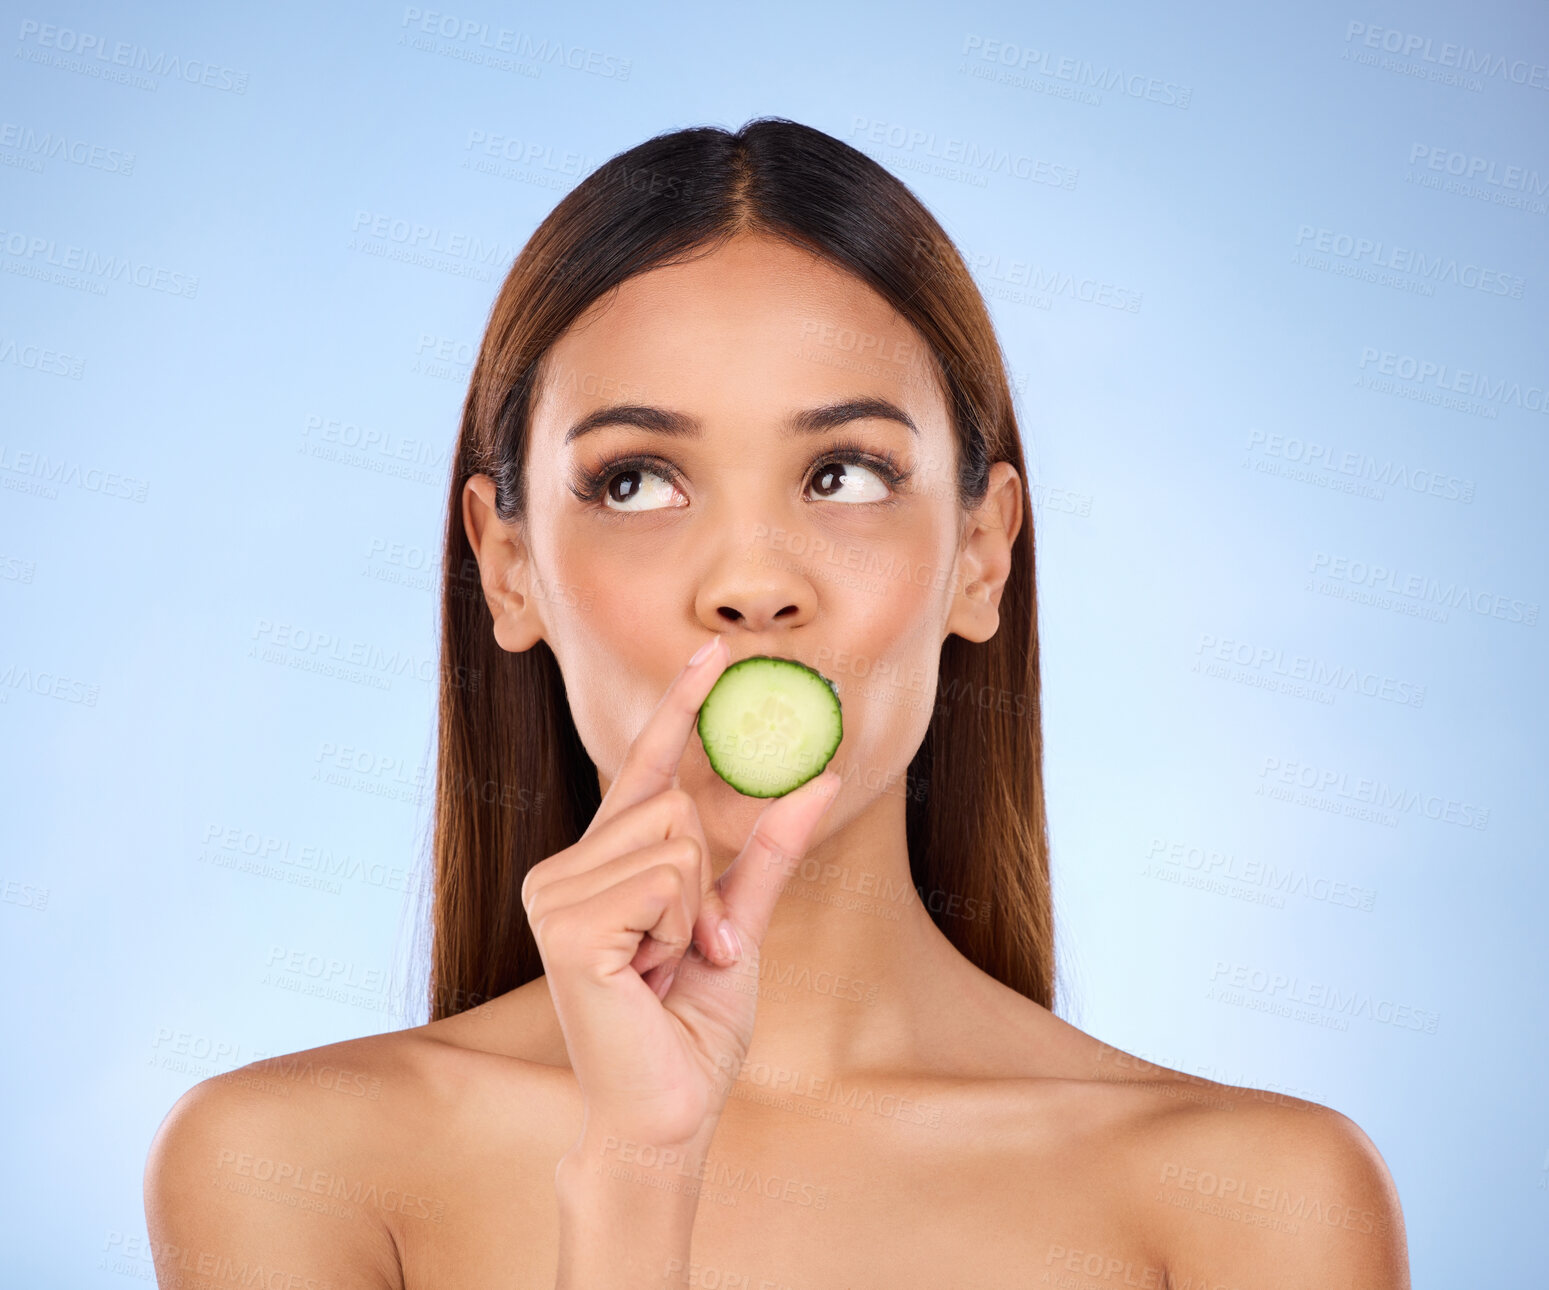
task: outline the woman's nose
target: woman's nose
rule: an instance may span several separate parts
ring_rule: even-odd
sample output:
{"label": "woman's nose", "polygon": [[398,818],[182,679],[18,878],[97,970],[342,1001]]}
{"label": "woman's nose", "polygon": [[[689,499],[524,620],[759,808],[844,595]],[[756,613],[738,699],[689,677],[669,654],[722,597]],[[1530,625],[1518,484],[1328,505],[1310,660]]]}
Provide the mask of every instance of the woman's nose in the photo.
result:
{"label": "woman's nose", "polygon": [[725,631],[727,624],[736,624],[753,633],[798,627],[812,620],[818,599],[811,580],[801,571],[796,557],[756,544],[741,553],[730,552],[703,581],[696,597],[696,613],[702,624],[712,630]]}
{"label": "woman's nose", "polygon": [[789,603],[771,611],[768,605],[775,603],[766,597],[744,598],[738,602],[744,607],[728,604],[718,606],[716,612],[725,621],[740,623],[754,631],[761,631],[776,623],[785,626],[793,626],[800,617],[800,608],[794,603]]}

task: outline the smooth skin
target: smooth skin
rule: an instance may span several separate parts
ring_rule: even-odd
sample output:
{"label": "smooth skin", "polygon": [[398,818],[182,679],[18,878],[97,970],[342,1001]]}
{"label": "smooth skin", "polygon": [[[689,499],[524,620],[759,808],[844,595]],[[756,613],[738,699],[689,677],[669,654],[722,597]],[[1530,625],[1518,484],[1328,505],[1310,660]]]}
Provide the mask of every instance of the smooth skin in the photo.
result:
{"label": "smooth skin", "polygon": [[[164,1281],[206,1256],[353,1287],[555,1286],[561,1256],[574,1271],[587,1252],[560,1242],[569,1167],[607,1165],[639,1206],[564,1218],[567,1233],[595,1217],[598,1246],[636,1211],[641,1266],[661,1284],[762,1287],[1124,1286],[1401,1290],[1409,1285],[1403,1220],[1389,1171],[1364,1132],[1337,1111],[1156,1067],[1087,1035],[973,967],[936,927],[909,878],[904,772],[930,721],[938,653],[947,635],[989,641],[1023,513],[1015,468],[996,462],[982,506],[960,510],[946,397],[919,336],[868,286],[820,258],[768,238],[740,235],[700,260],[644,273],[597,302],[552,348],[533,416],[527,526],[499,522],[489,478],[468,481],[462,511],[499,645],[520,652],[543,640],[554,653],[605,799],[583,839],[534,868],[522,892],[547,968],[543,978],[441,1022],[306,1051],[199,1084],[178,1102],[159,1131],[146,1169],[146,1212]],[[797,658],[834,679],[844,704],[845,736],[826,774],[773,802],[743,797],[715,776],[692,729],[693,711],[728,662],[763,652]],[[590,412],[625,402],[693,417],[696,435],[609,424],[565,443],[565,432]],[[918,430],[875,416],[812,434],[788,429],[792,414],[860,398],[888,399]],[[584,503],[571,485],[624,454],[651,458],[646,466]],[[877,468],[832,457],[841,438],[895,458],[910,474],[895,490]],[[656,1235],[689,1238],[692,1255],[654,1267]],[[716,929],[729,916],[743,944],[734,962],[716,946]]]}
{"label": "smooth skin", "polygon": [[[630,1141],[670,1146],[691,1140],[723,1105],[752,1040],[758,994],[758,954],[782,885],[804,853],[813,828],[837,794],[841,778],[829,770],[765,807],[735,863],[717,881],[693,797],[675,784],[700,706],[727,663],[725,642],[714,636],[703,659],[681,671],[635,741],[581,842],[536,866],[523,883],[523,904],[535,930],[568,1053],[591,1116]],[[719,936],[724,921],[732,930],[726,941]]]}

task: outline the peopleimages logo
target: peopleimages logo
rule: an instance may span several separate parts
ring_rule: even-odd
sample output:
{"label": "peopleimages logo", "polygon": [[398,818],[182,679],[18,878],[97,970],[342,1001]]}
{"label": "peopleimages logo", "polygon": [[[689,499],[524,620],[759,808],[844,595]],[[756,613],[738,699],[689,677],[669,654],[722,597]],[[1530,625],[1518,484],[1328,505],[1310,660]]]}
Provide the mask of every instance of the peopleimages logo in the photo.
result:
{"label": "peopleimages logo", "polygon": [[1537,170],[1518,165],[1501,165],[1494,160],[1415,141],[1411,147],[1409,161],[1413,165],[1423,162],[1428,169],[1464,179],[1473,180],[1538,197],[1549,195],[1549,178],[1542,177]]}
{"label": "peopleimages logo", "polygon": [[0,486],[9,487],[26,483],[33,487],[17,487],[16,491],[37,492],[51,499],[57,499],[59,486],[71,486],[104,496],[142,503],[147,500],[149,481],[108,471],[67,458],[53,458],[46,453],[28,449],[13,452],[9,444],[0,443]]}
{"label": "peopleimages logo", "polygon": [[[1170,839],[1153,838],[1145,858],[1153,868],[1158,860],[1180,872],[1194,873],[1205,879],[1218,879],[1264,889],[1266,893],[1278,896],[1299,896],[1312,901],[1369,912],[1374,908],[1377,891],[1296,867],[1278,865],[1274,861],[1251,857],[1244,861],[1234,852],[1221,851]],[[1284,907],[1281,899],[1275,907]]]}
{"label": "peopleimages logo", "polygon": [[935,132],[857,115],[852,119],[851,135],[865,142],[912,154],[917,152],[924,158],[963,166],[976,179],[987,173],[1011,176],[1069,190],[1076,188],[1079,169],[1022,153],[1013,155],[1009,150],[953,136],[938,138]]}
{"label": "peopleimages logo", "polygon": [[433,657],[399,649],[386,649],[374,643],[344,638],[327,631],[318,631],[260,616],[253,630],[248,657],[364,683],[383,690],[390,689],[394,677],[411,677],[429,685],[436,677],[436,662]]}
{"label": "peopleimages logo", "polygon": [[1327,690],[1352,692],[1406,706],[1422,707],[1427,688],[1409,681],[1340,663],[1332,663],[1307,654],[1289,654],[1281,647],[1201,633],[1195,652],[1197,660],[1228,663],[1289,680],[1302,681]]}
{"label": "peopleimages logo", "polygon": [[481,281],[490,281],[492,275],[515,259],[519,248],[512,244],[373,211],[357,210],[352,223],[347,249],[408,262]]}
{"label": "peopleimages logo", "polygon": [[1280,462],[1304,468],[1317,483],[1320,477],[1347,476],[1349,480],[1339,481],[1340,491],[1353,492],[1359,489],[1366,495],[1383,496],[1381,489],[1364,489],[1363,483],[1377,484],[1468,504],[1474,500],[1475,481],[1389,457],[1378,458],[1362,451],[1292,435],[1283,435],[1250,428],[1247,450],[1259,458],[1255,468],[1264,473],[1279,473],[1290,479],[1298,476],[1279,466]]}
{"label": "peopleimages logo", "polygon": [[0,271],[81,288],[100,295],[105,294],[107,282],[121,282],[177,297],[194,299],[201,279],[151,262],[102,252],[73,243],[61,244],[54,238],[13,229],[0,230]]}
{"label": "peopleimages logo", "polygon": [[1049,51],[977,34],[967,34],[961,52],[964,59],[975,59],[1000,68],[1000,80],[1006,83],[1023,84],[1029,75],[1042,76],[1067,83],[1071,90],[1096,107],[1101,101],[1091,91],[1117,92],[1123,95],[1181,109],[1188,109],[1193,88],[1157,77],[1139,74],[1123,67],[1095,64],[1088,60],[1055,54]]}
{"label": "peopleimages logo", "polygon": [[1358,41],[1363,47],[1435,65],[1435,69],[1453,69],[1464,74],[1496,79],[1541,90],[1549,90],[1549,64],[1475,50],[1471,47],[1449,42],[1435,42],[1431,37],[1368,24],[1352,20],[1347,27],[1345,42]]}
{"label": "peopleimages logo", "polygon": [[1437,1012],[1374,996],[1359,989],[1343,989],[1331,983],[1303,980],[1299,975],[1267,970],[1244,964],[1217,961],[1210,977],[1214,989],[1243,991],[1266,998],[1326,1012],[1343,1019],[1362,1019],[1435,1034],[1440,1017]]}
{"label": "peopleimages logo", "polygon": [[[50,56],[54,64],[100,76],[115,69],[128,69],[176,79],[214,89],[244,94],[250,73],[205,60],[150,49],[133,42],[111,41],[97,34],[46,24],[28,18],[22,22],[18,38],[26,47],[29,43],[36,47],[28,61],[44,61],[35,55],[43,50],[58,51]],[[142,87],[156,89],[156,83],[148,81]],[[58,55],[73,55],[70,59],[61,60]]]}
{"label": "peopleimages logo", "polygon": [[[469,52],[475,54],[512,54],[537,66],[548,64],[620,81],[629,80],[631,60],[561,40],[534,36],[530,32],[508,28],[492,28],[488,22],[433,10],[405,6],[400,27],[420,34],[474,47]],[[494,58],[491,65],[504,66],[502,60]],[[483,62],[483,57],[471,57],[468,61]]]}
{"label": "peopleimages logo", "polygon": [[1523,297],[1525,282],[1521,277],[1447,256],[1432,256],[1423,251],[1389,244],[1379,240],[1301,223],[1295,239],[1295,247],[1306,249],[1301,258],[1305,267],[1328,267],[1309,257],[1310,252],[1349,262],[1350,267],[1374,272],[1384,270],[1421,279],[1424,284],[1448,283],[1464,288],[1519,299]]}
{"label": "peopleimages logo", "polygon": [[60,160],[80,166],[128,176],[132,174],[136,158],[133,152],[124,152],[61,132],[45,131],[41,133],[29,126],[6,122],[0,124],[0,147],[16,150],[41,163],[45,160]]}
{"label": "peopleimages logo", "polygon": [[[1435,822],[1484,831],[1488,828],[1490,808],[1434,793],[1425,793],[1369,776],[1352,776],[1347,771],[1269,755],[1258,773],[1261,783],[1255,795],[1292,801],[1290,789],[1298,789],[1329,796],[1297,803],[1321,807],[1341,798],[1349,806],[1369,807],[1396,815],[1420,815]],[[1361,812],[1344,809],[1343,814],[1357,816]]]}
{"label": "peopleimages logo", "polygon": [[1405,574],[1384,565],[1319,551],[1314,553],[1311,568],[1312,574],[1351,586],[1402,597],[1419,604],[1447,609],[1464,608],[1476,614],[1536,627],[1539,604],[1505,596],[1488,589],[1474,589],[1466,583],[1445,582],[1425,574]]}
{"label": "peopleimages logo", "polygon": [[[1446,363],[1364,346],[1359,366],[1369,379],[1361,383],[1378,388],[1368,377],[1375,374],[1413,385],[1411,397],[1443,406],[1460,405],[1471,399],[1487,405],[1490,416],[1495,416],[1495,406],[1515,407],[1538,413],[1549,413],[1549,401],[1545,387],[1502,378],[1497,379],[1472,369],[1451,367]],[[1448,398],[1450,394],[1464,395],[1467,399],[1457,400]]]}

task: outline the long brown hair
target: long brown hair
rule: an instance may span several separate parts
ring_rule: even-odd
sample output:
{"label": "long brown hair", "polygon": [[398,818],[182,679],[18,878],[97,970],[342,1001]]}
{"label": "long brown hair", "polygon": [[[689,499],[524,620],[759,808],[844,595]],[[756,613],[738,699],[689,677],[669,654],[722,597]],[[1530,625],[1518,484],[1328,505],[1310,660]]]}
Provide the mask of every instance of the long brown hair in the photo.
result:
{"label": "long brown hair", "polygon": [[443,571],[437,772],[433,825],[430,1016],[439,1020],[533,980],[544,970],[519,894],[528,869],[579,840],[601,803],[597,773],[572,721],[560,669],[546,641],[515,654],[498,646],[462,521],[462,491],[472,474],[490,474],[497,486],[497,513],[509,523],[525,515],[524,469],[532,397],[548,349],[591,303],[634,275],[711,250],[738,233],[772,235],[825,258],[866,282],[918,331],[938,364],[956,439],[958,501],[969,508],[984,500],[991,463],[1008,460],[1021,477],[1023,516],[993,638],[981,645],[950,635],[941,648],[934,714],[906,778],[907,837],[913,883],[941,931],[974,965],[1048,1009],[1053,1007],[1055,960],[1044,797],[1033,531],[1020,436],[1000,346],[981,295],[950,238],[908,188],[873,159],[824,132],[785,119],[765,117],[734,132],[705,126],[663,133],[609,160],[564,197],[524,245],[499,292],[470,378],[450,480]]}

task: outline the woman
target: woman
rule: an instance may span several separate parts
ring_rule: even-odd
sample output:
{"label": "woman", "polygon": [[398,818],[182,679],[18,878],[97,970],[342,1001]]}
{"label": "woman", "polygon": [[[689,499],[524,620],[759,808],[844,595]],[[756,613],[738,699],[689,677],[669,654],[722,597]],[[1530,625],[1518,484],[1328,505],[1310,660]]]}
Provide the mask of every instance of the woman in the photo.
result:
{"label": "woman", "polygon": [[[1388,1169],[1359,1127],[1327,1107],[1203,1081],[1138,1061],[1054,1017],[1053,943],[1042,785],[1033,543],[1018,430],[996,337],[975,284],[940,226],[896,178],[843,142],[789,121],[763,118],[736,132],[692,128],[657,137],[611,160],[561,201],[518,257],[496,301],[464,406],[446,532],[431,1022],[262,1064],[192,1088],[159,1131],[147,1169],[146,1209],[163,1285],[201,1269],[264,1267],[298,1286],[1308,1286],[1406,1287],[1403,1223]],[[757,653],[798,659],[831,678],[843,703],[844,738],[825,772],[772,802],[741,795],[712,771],[694,729],[697,708],[728,664]]]}

